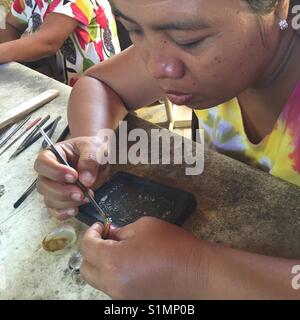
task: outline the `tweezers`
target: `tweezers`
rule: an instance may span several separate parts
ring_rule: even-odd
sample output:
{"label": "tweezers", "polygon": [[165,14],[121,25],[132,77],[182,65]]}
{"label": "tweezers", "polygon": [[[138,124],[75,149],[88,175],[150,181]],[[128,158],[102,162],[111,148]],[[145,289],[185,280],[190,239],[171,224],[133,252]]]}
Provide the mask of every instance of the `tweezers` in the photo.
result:
{"label": "tweezers", "polygon": [[[111,226],[112,222],[111,218],[107,216],[95,200],[91,195],[88,188],[83,185],[78,179],[75,183],[81,190],[84,194],[90,201],[94,208],[99,214],[102,218],[102,222],[104,223],[103,237],[105,238],[107,235]],[[49,150],[53,152],[53,153],[57,158],[57,159],[60,163],[70,167],[70,166],[66,160],[62,157],[54,145],[51,140],[47,135],[42,128],[39,128],[39,130],[48,144],[49,146]]]}
{"label": "tweezers", "polygon": [[[36,187],[37,179],[35,179],[32,183],[21,196],[14,204],[13,206],[15,209],[19,207],[27,198],[35,189]],[[69,132],[69,128],[70,127],[66,126],[63,131],[58,138],[56,142],[58,143],[59,142],[63,141]]]}

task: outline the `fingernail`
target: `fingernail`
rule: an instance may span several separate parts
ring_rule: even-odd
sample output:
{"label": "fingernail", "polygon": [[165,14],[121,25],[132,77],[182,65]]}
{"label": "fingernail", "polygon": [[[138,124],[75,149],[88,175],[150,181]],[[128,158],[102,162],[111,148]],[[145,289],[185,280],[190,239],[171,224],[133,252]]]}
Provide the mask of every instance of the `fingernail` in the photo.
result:
{"label": "fingernail", "polygon": [[101,232],[103,227],[103,224],[99,222],[96,222],[93,227],[96,228],[97,228],[98,231]]}
{"label": "fingernail", "polygon": [[92,183],[93,181],[93,177],[91,173],[87,171],[84,171],[81,175],[81,179],[84,184],[88,184],[88,185]]}
{"label": "fingernail", "polygon": [[73,208],[69,208],[71,209],[67,209],[66,214],[71,217],[74,217],[76,214],[76,210]]}
{"label": "fingernail", "polygon": [[72,193],[71,196],[72,199],[76,201],[81,201],[82,199],[82,195],[79,193]]}
{"label": "fingernail", "polygon": [[76,180],[74,176],[70,174],[66,174],[65,176],[65,180],[70,183],[76,182],[74,181]]}
{"label": "fingernail", "polygon": [[68,215],[66,216],[74,217],[76,214],[76,210],[73,208],[67,208],[69,209],[64,209],[58,210],[59,213],[63,215]]}
{"label": "fingernail", "polygon": [[89,203],[91,201],[87,198],[84,198],[83,202],[85,203]]}

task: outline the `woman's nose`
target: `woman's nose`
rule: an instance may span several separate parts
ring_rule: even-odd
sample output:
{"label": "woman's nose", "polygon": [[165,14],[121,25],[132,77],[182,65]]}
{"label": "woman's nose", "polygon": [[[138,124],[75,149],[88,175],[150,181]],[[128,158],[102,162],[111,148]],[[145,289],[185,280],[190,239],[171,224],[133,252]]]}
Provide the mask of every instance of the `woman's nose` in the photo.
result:
{"label": "woman's nose", "polygon": [[179,79],[183,77],[185,73],[185,68],[183,62],[177,58],[167,53],[163,52],[158,49],[149,53],[147,64],[148,70],[153,77],[157,79],[166,78]]}

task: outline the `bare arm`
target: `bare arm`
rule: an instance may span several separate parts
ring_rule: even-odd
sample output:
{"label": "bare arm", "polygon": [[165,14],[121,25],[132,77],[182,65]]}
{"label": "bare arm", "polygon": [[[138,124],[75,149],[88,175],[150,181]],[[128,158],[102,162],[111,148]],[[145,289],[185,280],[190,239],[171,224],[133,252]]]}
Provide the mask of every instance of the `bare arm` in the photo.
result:
{"label": "bare arm", "polygon": [[132,46],[110,59],[103,62],[89,69],[86,74],[95,77],[108,86],[122,99],[128,110],[134,110],[144,106],[153,102],[160,98],[164,95],[163,91],[158,87],[157,82],[148,72],[144,63],[141,59],[134,46]]}
{"label": "bare arm", "polygon": [[109,87],[97,80],[89,77],[82,77],[76,84],[73,89],[69,100],[68,111],[68,121],[71,133],[73,137],[82,136],[97,136],[100,129],[107,128],[115,129],[118,127],[118,123],[126,116],[127,111],[118,95],[115,94]]}
{"label": "bare arm", "polygon": [[[300,261],[260,255],[242,251],[236,250],[218,245],[206,243],[206,254],[204,257],[207,261],[208,268],[207,277],[208,289],[204,296],[205,298],[222,299],[300,299],[300,290],[293,289],[292,284],[292,280],[296,275],[292,274],[292,270],[295,265],[300,265]],[[197,288],[194,288],[196,294]]]}
{"label": "bare arm", "polygon": [[10,41],[0,44],[0,63],[4,63],[13,61],[24,62],[37,60],[54,54],[57,52],[64,42],[77,26],[78,22],[74,19],[62,14],[52,13],[46,16],[46,18],[38,31],[29,36],[20,38],[20,39]]}
{"label": "bare arm", "polygon": [[133,110],[148,104],[160,98],[163,94],[156,84],[154,79],[149,75],[143,63],[135,52],[134,47],[132,47],[108,60],[104,61],[89,69],[86,73],[87,76],[82,77],[73,88],[68,107],[68,118],[72,135],[75,136],[97,135],[98,130],[104,128],[111,128],[116,129],[120,120],[124,118],[128,110]]}
{"label": "bare arm", "polygon": [[296,276],[292,272],[293,265],[300,265],[300,261],[269,257],[228,248],[199,239],[183,229],[157,219],[149,217],[144,217],[131,224],[116,230],[111,230],[109,241],[101,239],[103,228],[98,224],[90,228],[85,235],[81,244],[81,252],[84,260],[81,268],[81,272],[86,281],[96,288],[101,290],[116,299],[300,299],[300,290],[292,289],[292,279]]}
{"label": "bare arm", "polygon": [[35,169],[39,175],[37,186],[37,190],[44,195],[44,200],[53,215],[60,219],[64,219],[77,214],[79,205],[83,204],[84,196],[79,188],[70,184],[78,178],[88,187],[97,188],[106,180],[108,173],[108,167],[102,168],[97,160],[97,155],[103,143],[102,139],[99,139],[101,129],[117,128],[119,121],[125,117],[128,109],[132,110],[154,101],[163,95],[153,79],[148,74],[143,63],[136,55],[133,47],[108,60],[100,63],[88,71],[88,75],[79,79],[72,91],[68,106],[68,120],[72,135],[74,138],[60,144],[66,157],[73,165],[74,169],[59,164],[49,151],[41,152],[35,163]]}

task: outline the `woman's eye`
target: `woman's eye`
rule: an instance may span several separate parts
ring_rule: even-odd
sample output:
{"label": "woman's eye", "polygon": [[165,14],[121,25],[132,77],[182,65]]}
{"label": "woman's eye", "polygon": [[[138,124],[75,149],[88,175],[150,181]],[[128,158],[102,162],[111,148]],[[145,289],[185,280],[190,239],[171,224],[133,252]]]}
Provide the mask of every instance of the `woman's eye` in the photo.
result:
{"label": "woman's eye", "polygon": [[203,36],[194,40],[184,40],[182,39],[181,41],[177,40],[179,41],[174,40],[175,44],[180,47],[187,50],[189,49],[193,49],[199,47],[204,41],[212,36],[210,33],[209,35]]}
{"label": "woman's eye", "polygon": [[180,47],[187,49],[189,49],[197,47],[203,40],[202,38],[201,40],[197,40],[185,43],[181,43],[177,42],[175,43]]}
{"label": "woman's eye", "polygon": [[143,35],[143,31],[139,29],[136,29],[132,30],[128,30],[129,35],[139,35],[137,36]]}

